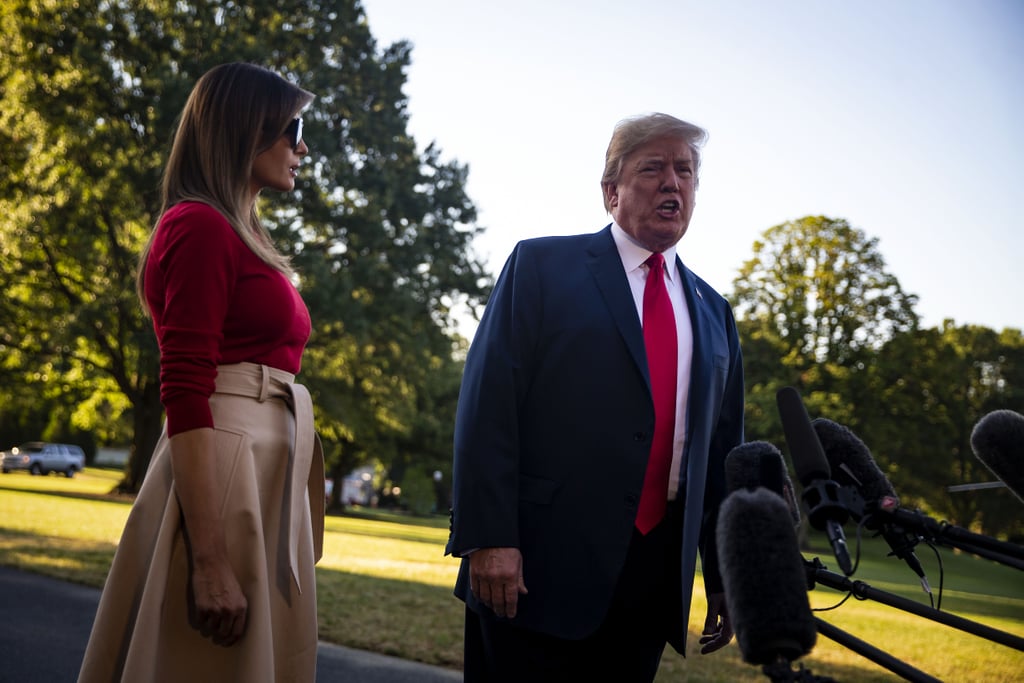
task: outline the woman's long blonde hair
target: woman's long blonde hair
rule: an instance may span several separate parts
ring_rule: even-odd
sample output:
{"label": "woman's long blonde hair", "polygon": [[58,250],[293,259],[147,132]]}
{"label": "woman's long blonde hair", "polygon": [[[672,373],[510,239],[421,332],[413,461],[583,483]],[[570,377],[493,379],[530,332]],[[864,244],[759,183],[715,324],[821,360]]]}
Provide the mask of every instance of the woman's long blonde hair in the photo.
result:
{"label": "woman's long blonde hair", "polygon": [[[161,191],[161,206],[157,222],[169,208],[183,201],[202,202],[215,208],[227,219],[244,243],[266,264],[290,276],[293,272],[287,257],[275,248],[268,232],[259,219],[255,203],[251,199],[250,181],[254,159],[277,141],[300,111],[313,101],[314,95],[292,84],[268,69],[250,63],[228,63],[212,68],[197,81],[181,114],[163,176]],[[156,229],[153,229],[141,255],[137,277],[137,292],[145,310],[149,310],[145,295],[145,271]]]}

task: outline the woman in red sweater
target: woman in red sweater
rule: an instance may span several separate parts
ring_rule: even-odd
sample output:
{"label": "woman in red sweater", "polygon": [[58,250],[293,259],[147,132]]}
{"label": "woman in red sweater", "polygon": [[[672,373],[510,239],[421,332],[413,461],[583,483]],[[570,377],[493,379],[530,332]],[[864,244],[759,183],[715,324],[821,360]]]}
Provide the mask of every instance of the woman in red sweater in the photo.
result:
{"label": "woman in red sweater", "polygon": [[314,681],[317,631],[314,565],[323,552],[323,461],[314,429],[309,393],[294,381],[311,327],[308,312],[294,285],[294,274],[257,216],[257,196],[264,189],[291,191],[306,148],[300,114],[314,96],[262,67],[235,62],[215,67],[198,80],[181,115],[164,175],[161,216],[142,255],[138,280],[141,301],[152,317],[161,355],[161,397],[166,413],[165,428],[125,528],[104,589],[79,681]]}

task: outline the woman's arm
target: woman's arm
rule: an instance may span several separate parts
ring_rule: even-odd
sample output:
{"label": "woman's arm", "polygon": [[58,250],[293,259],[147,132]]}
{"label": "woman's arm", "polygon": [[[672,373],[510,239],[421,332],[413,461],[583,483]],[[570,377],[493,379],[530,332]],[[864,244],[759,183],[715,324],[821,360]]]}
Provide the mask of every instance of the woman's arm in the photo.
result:
{"label": "woman's arm", "polygon": [[221,497],[216,482],[214,429],[202,428],[178,433],[170,438],[171,461],[177,496],[183,515],[190,562],[189,595],[189,617],[191,626],[218,645],[231,646],[244,635],[247,618],[247,601],[228,559],[226,538],[220,506]]}

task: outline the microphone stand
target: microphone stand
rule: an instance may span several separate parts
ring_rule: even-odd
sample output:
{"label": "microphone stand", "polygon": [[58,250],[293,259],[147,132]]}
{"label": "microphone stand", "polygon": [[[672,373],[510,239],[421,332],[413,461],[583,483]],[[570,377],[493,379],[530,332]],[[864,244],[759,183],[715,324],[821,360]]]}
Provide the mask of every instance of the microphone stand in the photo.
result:
{"label": "microphone stand", "polygon": [[955,526],[945,522],[940,522],[917,511],[912,511],[901,508],[897,500],[886,496],[870,508],[870,512],[877,512],[880,516],[892,519],[900,525],[913,530],[924,538],[936,544],[959,549],[973,554],[1024,571],[1024,546],[1002,541]]}
{"label": "microphone stand", "polygon": [[1020,651],[1024,651],[1024,638],[934,608],[872,587],[863,581],[853,581],[842,575],[826,570],[817,557],[812,561],[804,560],[807,573],[808,589],[813,589],[816,582],[843,592],[848,592],[861,599],[870,599],[955,628],[971,634]]}
{"label": "microphone stand", "polygon": [[819,618],[815,618],[818,632],[823,635],[863,656],[907,680],[917,683],[941,683],[940,679],[931,676],[902,661],[895,658],[881,650],[824,621]]}

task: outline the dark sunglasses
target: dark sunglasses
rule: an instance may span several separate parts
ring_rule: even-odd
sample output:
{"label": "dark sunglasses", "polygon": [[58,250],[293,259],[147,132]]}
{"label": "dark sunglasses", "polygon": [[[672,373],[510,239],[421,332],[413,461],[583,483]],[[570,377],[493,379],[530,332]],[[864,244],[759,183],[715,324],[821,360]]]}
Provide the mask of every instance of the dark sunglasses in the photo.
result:
{"label": "dark sunglasses", "polygon": [[302,140],[303,132],[303,121],[302,117],[297,117],[290,122],[284,133],[288,140],[293,150],[297,150],[299,145]]}

